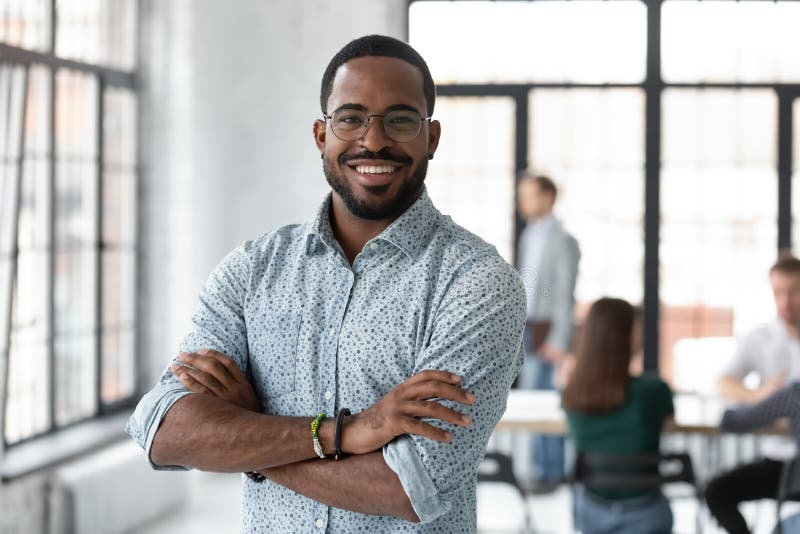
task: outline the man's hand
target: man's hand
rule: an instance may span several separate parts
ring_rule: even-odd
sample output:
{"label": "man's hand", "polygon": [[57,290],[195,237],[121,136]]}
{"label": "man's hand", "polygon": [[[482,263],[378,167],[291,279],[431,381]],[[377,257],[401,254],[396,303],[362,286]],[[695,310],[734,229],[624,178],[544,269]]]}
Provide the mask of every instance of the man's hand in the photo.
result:
{"label": "man's hand", "polygon": [[[342,431],[342,451],[351,454],[364,454],[378,450],[397,436],[408,433],[422,436],[438,441],[447,442],[452,439],[452,434],[423,421],[419,418],[433,418],[463,426],[469,425],[473,419],[430,399],[447,400],[469,405],[475,402],[475,396],[459,387],[460,377],[446,371],[425,370],[411,377],[396,387],[368,409],[344,419]],[[175,364],[170,368],[190,391],[209,394],[252,411],[260,411],[260,406],[251,386],[234,362],[225,355],[211,350],[202,349],[195,353],[180,353],[178,360],[192,367]],[[332,420],[326,420],[327,425],[319,430],[325,450],[332,450]]]}
{"label": "man's hand", "polygon": [[756,402],[760,402],[787,385],[788,372],[784,372],[766,381],[756,390]]}
{"label": "man's hand", "polygon": [[371,407],[355,415],[345,418],[342,431],[342,451],[352,454],[365,454],[379,449],[397,436],[408,433],[422,436],[436,441],[449,442],[452,438],[452,434],[423,421],[419,418],[432,418],[467,427],[472,421],[470,417],[444,406],[434,399],[449,400],[470,406],[476,399],[475,395],[459,387],[460,377],[446,371],[425,370],[409,378],[393,389]]}
{"label": "man's hand", "polygon": [[261,405],[249,381],[233,360],[224,354],[208,349],[201,349],[196,353],[181,352],[177,360],[186,365],[173,364],[170,369],[179,379],[184,386],[192,392],[209,394],[248,410],[257,412],[261,412]]}

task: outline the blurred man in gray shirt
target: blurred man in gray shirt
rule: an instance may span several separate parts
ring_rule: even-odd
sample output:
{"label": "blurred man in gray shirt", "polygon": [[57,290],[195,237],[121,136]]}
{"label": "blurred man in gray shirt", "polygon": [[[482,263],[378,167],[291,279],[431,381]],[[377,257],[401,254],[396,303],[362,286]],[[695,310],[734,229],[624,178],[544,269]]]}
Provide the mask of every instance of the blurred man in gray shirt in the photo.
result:
{"label": "blurred man in gray shirt", "polygon": [[[527,300],[526,361],[520,376],[519,386],[528,389],[553,390],[554,367],[569,353],[573,334],[574,292],[580,256],[577,240],[565,230],[562,224],[553,214],[557,193],[556,184],[546,176],[524,172],[518,182],[518,209],[526,224],[519,240],[517,265],[525,286]],[[535,436],[533,444],[533,462],[535,466],[534,490],[545,491],[553,489],[564,477],[563,437]]]}

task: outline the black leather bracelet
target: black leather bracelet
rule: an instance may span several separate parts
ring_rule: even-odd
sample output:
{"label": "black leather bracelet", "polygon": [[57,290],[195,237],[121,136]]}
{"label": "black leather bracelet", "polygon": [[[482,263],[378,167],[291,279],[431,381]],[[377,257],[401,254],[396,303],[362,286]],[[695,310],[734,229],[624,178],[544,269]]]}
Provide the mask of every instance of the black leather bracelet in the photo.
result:
{"label": "black leather bracelet", "polygon": [[256,471],[250,471],[252,472],[248,472],[244,473],[248,478],[254,482],[259,483],[263,482],[266,478],[265,476],[260,473]]}
{"label": "black leather bracelet", "polygon": [[347,408],[343,408],[339,410],[336,418],[334,440],[334,447],[335,451],[334,458],[336,460],[341,460],[344,456],[341,450],[341,431],[344,417],[351,415],[351,411]]}

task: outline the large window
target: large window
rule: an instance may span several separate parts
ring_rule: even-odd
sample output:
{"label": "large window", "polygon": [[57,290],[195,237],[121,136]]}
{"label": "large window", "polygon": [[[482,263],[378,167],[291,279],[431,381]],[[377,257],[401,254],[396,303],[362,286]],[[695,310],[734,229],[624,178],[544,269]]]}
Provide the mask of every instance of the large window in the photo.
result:
{"label": "large window", "polygon": [[129,404],[135,392],[134,345],[135,323],[136,173],[136,97],[134,84],[136,0],[6,0],[0,2],[0,268],[0,356],[3,384],[2,432],[5,445],[12,445]]}
{"label": "large window", "polygon": [[643,218],[644,104],[642,91],[638,89],[558,89],[544,88],[531,90],[529,102],[529,162],[536,171],[543,172],[557,180],[560,189],[556,215],[563,220],[580,244],[582,257],[575,293],[580,315],[587,304],[605,295],[614,295],[639,303],[643,296],[643,259],[642,222]]}
{"label": "large window", "polygon": [[447,125],[447,134],[443,136],[435,159],[431,164],[426,182],[429,193],[439,209],[457,221],[471,220],[470,230],[494,245],[507,261],[513,261],[514,193],[514,152],[513,143],[514,101],[506,97],[444,97],[437,100],[435,112],[438,120]]}
{"label": "large window", "polygon": [[[702,374],[711,382],[715,371],[731,355],[736,337],[775,316],[766,272],[780,250],[797,242],[800,225],[793,224],[792,206],[800,205],[798,174],[800,151],[800,50],[795,44],[800,18],[800,1],[594,1],[590,0],[449,2],[416,0],[409,7],[409,41],[428,59],[440,96],[474,101],[503,99],[512,104],[513,124],[495,136],[513,139],[514,171],[529,167],[550,174],[562,190],[556,213],[580,242],[583,255],[576,293],[578,323],[588,304],[602,295],[620,296],[645,306],[645,365],[658,369],[678,388],[708,385],[684,384],[684,378]],[[509,228],[508,217],[497,210],[508,202],[494,201],[491,207],[467,209],[457,197],[441,195],[456,221],[503,247],[520,232],[520,220]],[[442,147],[436,158],[458,161],[462,154],[475,155],[475,146],[486,146],[483,129],[464,130],[464,122],[448,113],[439,117],[443,124]],[[471,188],[506,192],[511,173],[495,171]],[[443,40],[438,29],[445,20],[449,37]],[[474,169],[460,169],[465,175],[478,176]]]}

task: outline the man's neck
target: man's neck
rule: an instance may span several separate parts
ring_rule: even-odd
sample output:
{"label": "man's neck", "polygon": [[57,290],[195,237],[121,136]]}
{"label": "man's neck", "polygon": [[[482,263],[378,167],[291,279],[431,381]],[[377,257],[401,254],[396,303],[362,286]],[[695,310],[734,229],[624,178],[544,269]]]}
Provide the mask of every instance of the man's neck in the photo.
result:
{"label": "man's neck", "polygon": [[528,223],[532,225],[539,223],[548,219],[552,218],[554,212],[550,211],[549,212],[542,214],[538,216],[532,217],[528,219]]}
{"label": "man's neck", "polygon": [[367,242],[385,230],[396,219],[369,220],[356,217],[348,210],[338,195],[333,194],[331,203],[330,222],[334,236],[342,248],[348,261],[352,265],[355,259]]}

